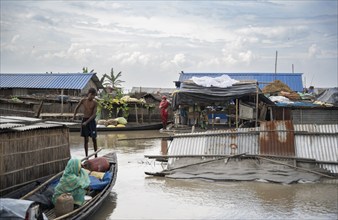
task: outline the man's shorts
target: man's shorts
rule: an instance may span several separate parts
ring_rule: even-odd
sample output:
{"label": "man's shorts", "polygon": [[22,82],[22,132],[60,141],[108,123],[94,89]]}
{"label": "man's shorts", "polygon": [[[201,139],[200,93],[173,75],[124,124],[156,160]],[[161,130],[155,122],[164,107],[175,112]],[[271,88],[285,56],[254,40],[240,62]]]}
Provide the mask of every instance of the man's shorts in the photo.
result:
{"label": "man's shorts", "polygon": [[[96,122],[94,118],[93,120],[92,120],[85,126],[81,126],[81,136],[84,137],[89,137],[89,136],[93,138],[96,138],[97,137]],[[82,123],[88,120],[88,118],[83,118],[82,121]]]}

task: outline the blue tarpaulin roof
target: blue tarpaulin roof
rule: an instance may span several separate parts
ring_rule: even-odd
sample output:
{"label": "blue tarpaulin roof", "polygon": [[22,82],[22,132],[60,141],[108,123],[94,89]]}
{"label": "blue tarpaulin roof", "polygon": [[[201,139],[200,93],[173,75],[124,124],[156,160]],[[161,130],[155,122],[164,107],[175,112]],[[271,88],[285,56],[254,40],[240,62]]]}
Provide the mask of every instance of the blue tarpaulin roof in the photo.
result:
{"label": "blue tarpaulin roof", "polygon": [[0,73],[0,88],[4,89],[5,88],[23,88],[46,89],[83,89],[88,83],[92,79],[96,85],[98,89],[103,88],[97,77],[95,73],[46,73],[42,74],[36,73],[28,73],[30,74],[22,73]]}
{"label": "blue tarpaulin roof", "polygon": [[186,73],[182,72],[180,73],[179,82],[183,82],[192,78],[193,77],[201,77],[205,76],[210,77],[218,77],[223,75],[227,75],[232,78],[240,81],[241,80],[256,80],[259,84],[260,89],[264,88],[267,84],[268,83],[272,82],[275,80],[279,80],[286,84],[287,85],[294,91],[303,91],[302,74],[303,73],[276,73],[278,74],[272,73]]}

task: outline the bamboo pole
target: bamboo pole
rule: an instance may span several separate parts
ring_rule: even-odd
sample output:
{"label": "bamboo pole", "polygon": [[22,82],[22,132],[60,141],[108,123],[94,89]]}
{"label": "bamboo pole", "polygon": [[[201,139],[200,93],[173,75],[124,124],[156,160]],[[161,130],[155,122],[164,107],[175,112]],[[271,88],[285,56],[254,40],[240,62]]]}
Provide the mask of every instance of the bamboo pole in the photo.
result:
{"label": "bamboo pole", "polygon": [[151,159],[156,159],[161,158],[165,159],[172,158],[180,158],[189,157],[193,158],[206,157],[220,157],[225,158],[234,156],[232,155],[227,155],[211,154],[203,154],[199,155],[144,155],[144,157]]}
{"label": "bamboo pole", "polygon": [[143,113],[144,109],[142,104],[141,108],[140,112],[141,110],[141,123],[144,123],[144,114]]}
{"label": "bamboo pole", "polygon": [[136,122],[138,125],[138,115],[137,104],[133,104],[135,105],[135,110]]}
{"label": "bamboo pole", "polygon": [[61,176],[64,171],[62,171],[60,172],[49,179],[38,187],[27,194],[20,198],[22,200],[27,198],[35,193],[43,187],[45,186],[51,181],[60,176]]}
{"label": "bamboo pole", "polygon": [[173,139],[173,137],[171,136],[153,136],[151,137],[139,137],[135,138],[121,139],[116,140],[119,141],[123,141],[138,140],[142,140],[151,139],[155,139],[164,138]]}
{"label": "bamboo pole", "polygon": [[277,63],[278,51],[276,51],[275,64],[275,73],[274,80],[276,80],[277,68]]}
{"label": "bamboo pole", "polygon": [[236,119],[235,117],[236,123],[236,129],[238,129],[238,100],[236,97],[236,115],[235,113]]}
{"label": "bamboo pole", "polygon": [[96,154],[102,150],[102,148],[99,148],[97,151],[89,155],[88,156],[81,159],[81,162],[88,159],[89,158],[95,155],[98,155]]}
{"label": "bamboo pole", "polygon": [[64,106],[62,105],[64,105],[63,100],[64,89],[62,89],[61,92],[61,115],[63,115]]}

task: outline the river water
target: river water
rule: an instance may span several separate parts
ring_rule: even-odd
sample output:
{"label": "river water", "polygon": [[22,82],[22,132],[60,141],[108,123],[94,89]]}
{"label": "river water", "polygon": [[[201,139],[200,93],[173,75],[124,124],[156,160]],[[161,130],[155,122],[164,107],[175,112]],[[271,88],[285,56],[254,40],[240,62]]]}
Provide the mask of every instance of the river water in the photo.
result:
{"label": "river water", "polygon": [[[98,134],[98,144],[103,150],[98,154],[102,155],[112,150],[117,153],[118,163],[118,171],[116,184],[98,212],[94,216],[94,220],[109,219],[338,219],[338,183],[309,183],[286,185],[262,182],[217,182],[202,180],[181,180],[158,177],[147,176],[144,171],[157,171],[161,169],[161,165],[157,162],[147,160],[143,155],[159,155],[161,151],[161,139],[135,139],[139,137],[152,137],[161,135],[158,131],[140,131],[136,132],[103,132]],[[83,139],[78,133],[70,133],[71,157],[84,158]],[[90,142],[89,154],[93,152],[92,143]],[[122,139],[129,139],[120,141]]]}

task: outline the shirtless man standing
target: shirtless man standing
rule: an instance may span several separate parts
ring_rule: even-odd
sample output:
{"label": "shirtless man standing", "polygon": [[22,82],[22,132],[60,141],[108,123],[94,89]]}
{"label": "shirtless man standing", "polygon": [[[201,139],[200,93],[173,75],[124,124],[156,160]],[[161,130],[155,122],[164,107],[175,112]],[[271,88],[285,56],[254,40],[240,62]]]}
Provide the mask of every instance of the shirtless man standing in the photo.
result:
{"label": "shirtless man standing", "polygon": [[[88,91],[87,97],[82,99],[76,107],[74,113],[73,119],[75,119],[77,112],[81,105],[83,105],[84,109],[83,117],[81,127],[81,136],[84,137],[84,143],[85,155],[88,156],[88,148],[89,136],[92,138],[94,150],[96,153],[97,149],[97,143],[96,136],[97,138],[96,123],[95,119],[96,115],[97,107],[98,104],[95,99],[94,99],[97,94],[97,93],[96,89],[92,88],[91,87]],[[97,157],[97,155],[94,156]]]}

